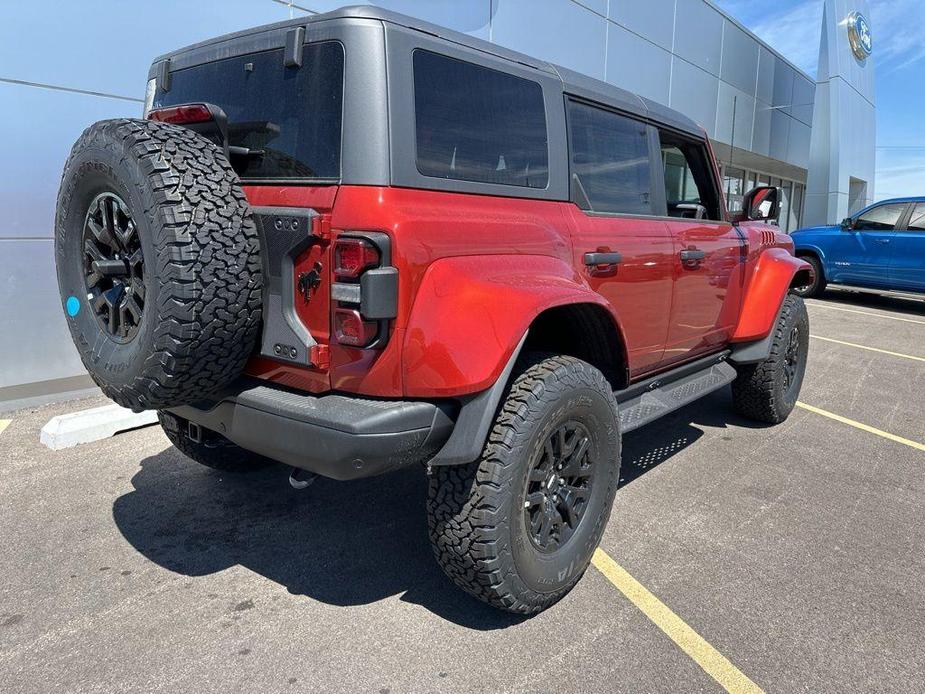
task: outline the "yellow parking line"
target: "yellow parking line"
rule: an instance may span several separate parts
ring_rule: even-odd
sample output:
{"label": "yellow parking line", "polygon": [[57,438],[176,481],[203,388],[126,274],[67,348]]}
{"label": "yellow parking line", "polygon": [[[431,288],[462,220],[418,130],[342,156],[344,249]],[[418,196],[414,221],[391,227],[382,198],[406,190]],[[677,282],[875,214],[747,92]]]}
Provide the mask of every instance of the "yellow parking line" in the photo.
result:
{"label": "yellow parking line", "polygon": [[8,427],[12,420],[2,419],[0,419],[0,434]]}
{"label": "yellow parking line", "polygon": [[806,410],[876,435],[921,451],[925,451],[925,444],[901,437],[854,420],[835,414],[814,406],[798,401],[797,406]]}
{"label": "yellow parking line", "polygon": [[925,325],[925,321],[899,317],[890,315],[834,306],[830,304],[812,301],[809,305],[834,310],[889,319],[905,322]]}
{"label": "yellow parking line", "polygon": [[598,548],[593,555],[592,563],[613,585],[707,673],[712,677],[728,692],[762,692],[761,688],[753,682],[663,603],[602,550]]}
{"label": "yellow parking line", "polygon": [[844,341],[810,334],[811,338],[860,349],[913,360],[925,362],[925,358],[881,349]]}

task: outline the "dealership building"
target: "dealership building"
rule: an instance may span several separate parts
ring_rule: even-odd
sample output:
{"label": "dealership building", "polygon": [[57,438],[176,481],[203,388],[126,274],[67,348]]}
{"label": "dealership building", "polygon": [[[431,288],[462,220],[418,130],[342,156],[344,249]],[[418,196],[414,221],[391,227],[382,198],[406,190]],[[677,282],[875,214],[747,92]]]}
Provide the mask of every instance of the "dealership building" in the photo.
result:
{"label": "dealership building", "polygon": [[[807,75],[710,0],[379,0],[374,3],[586,74],[672,107],[703,125],[713,141],[731,208],[736,206],[750,187],[761,183],[780,186],[785,194],[780,226],[787,231],[814,224],[834,223],[873,200],[875,158],[874,49],[867,0],[824,0],[818,76]],[[325,0],[229,0],[126,3],[122,0],[95,0],[91,17],[82,2],[55,6],[53,23],[47,3],[16,3],[8,7],[2,29],[6,52],[0,84],[0,100],[5,124],[4,175],[0,196],[5,211],[0,231],[0,409],[29,404],[60,393],[78,394],[93,386],[72,346],[57,288],[53,251],[54,212],[58,181],[71,145],[88,124],[106,118],[141,115],[150,59],[168,51],[221,33],[330,10],[348,3]]]}

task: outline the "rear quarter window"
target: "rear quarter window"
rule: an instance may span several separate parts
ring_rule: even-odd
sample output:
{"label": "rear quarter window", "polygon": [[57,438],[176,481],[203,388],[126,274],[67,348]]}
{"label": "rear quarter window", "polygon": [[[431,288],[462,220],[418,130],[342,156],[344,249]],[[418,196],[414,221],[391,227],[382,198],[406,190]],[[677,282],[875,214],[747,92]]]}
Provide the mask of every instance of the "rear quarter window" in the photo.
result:
{"label": "rear quarter window", "polygon": [[419,49],[413,55],[416,160],[418,171],[425,176],[534,188],[546,188],[549,180],[547,129],[542,87],[536,82],[482,66]]}
{"label": "rear quarter window", "polygon": [[170,91],[156,94],[154,108],[197,102],[207,102],[221,107],[227,115],[229,126],[229,145],[251,149],[250,156],[232,156],[232,163],[242,179],[338,179],[340,175],[341,141],[344,70],[344,48],[338,41],[326,41],[304,45],[302,66],[298,68],[285,67],[281,49],[220,60],[171,72]]}

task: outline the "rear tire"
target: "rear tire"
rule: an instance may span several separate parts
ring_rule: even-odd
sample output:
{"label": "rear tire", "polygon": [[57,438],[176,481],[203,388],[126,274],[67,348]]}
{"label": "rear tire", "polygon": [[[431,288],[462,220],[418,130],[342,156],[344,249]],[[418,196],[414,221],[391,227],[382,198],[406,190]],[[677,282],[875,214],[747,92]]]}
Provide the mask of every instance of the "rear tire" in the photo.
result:
{"label": "rear tire", "polygon": [[735,366],[739,376],[732,382],[733,405],[736,412],[750,419],[766,423],[777,424],[787,419],[796,404],[805,372],[809,347],[809,320],[803,298],[789,293],[785,298],[779,317],[774,326],[770,354],[764,361],[754,364]]}
{"label": "rear tire", "polygon": [[793,287],[792,292],[800,297],[809,298],[820,296],[825,291],[827,284],[823,268],[819,259],[813,255],[798,256],[809,263],[813,268],[814,277],[811,284],[800,287]]}
{"label": "rear tire", "polygon": [[275,464],[272,460],[255,454],[236,445],[218,433],[205,429],[201,429],[201,441],[197,442],[189,438],[187,431],[188,422],[168,412],[158,411],[158,418],[165,435],[179,451],[197,463],[216,470],[228,472],[244,472]]}
{"label": "rear tire", "polygon": [[620,438],[616,403],[610,385],[599,370],[573,357],[532,354],[521,360],[479,461],[463,466],[434,467],[430,480],[427,506],[430,536],[435,556],[445,573],[463,590],[492,605],[514,613],[533,614],[548,608],[569,592],[584,574],[608,521],[619,478]]}

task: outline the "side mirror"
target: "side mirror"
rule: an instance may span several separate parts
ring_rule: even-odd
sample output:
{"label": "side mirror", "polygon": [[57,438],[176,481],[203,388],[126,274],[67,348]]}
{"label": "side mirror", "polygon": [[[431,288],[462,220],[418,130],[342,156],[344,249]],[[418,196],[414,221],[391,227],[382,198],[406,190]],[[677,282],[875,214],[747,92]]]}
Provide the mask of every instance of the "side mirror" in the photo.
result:
{"label": "side mirror", "polygon": [[848,217],[841,222],[840,226],[842,230],[851,231],[854,227],[854,221],[852,218]]}
{"label": "side mirror", "polygon": [[742,212],[737,215],[737,221],[770,221],[779,219],[782,205],[782,193],[780,188],[772,186],[760,186],[751,190],[744,196]]}

